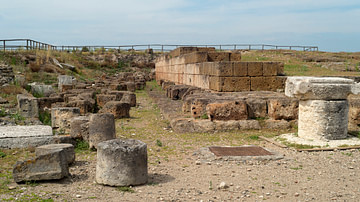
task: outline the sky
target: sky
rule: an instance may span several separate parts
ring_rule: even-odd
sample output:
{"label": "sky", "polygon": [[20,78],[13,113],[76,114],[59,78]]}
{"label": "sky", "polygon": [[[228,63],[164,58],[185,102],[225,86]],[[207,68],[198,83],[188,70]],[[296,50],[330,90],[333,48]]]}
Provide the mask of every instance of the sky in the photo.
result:
{"label": "sky", "polygon": [[354,0],[130,0],[12,0],[0,0],[0,39],[27,38],[55,45],[122,45],[145,44],[194,44],[198,45],[227,44],[261,44],[284,45],[305,45],[318,46],[321,51],[341,52],[360,52],[360,0]]}

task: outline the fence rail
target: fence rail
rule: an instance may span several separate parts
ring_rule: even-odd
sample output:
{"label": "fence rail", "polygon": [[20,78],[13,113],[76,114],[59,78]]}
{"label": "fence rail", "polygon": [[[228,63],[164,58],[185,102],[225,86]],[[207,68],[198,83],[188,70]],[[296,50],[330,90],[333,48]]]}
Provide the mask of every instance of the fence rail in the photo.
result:
{"label": "fence rail", "polygon": [[318,46],[289,46],[279,45],[257,44],[242,44],[206,45],[181,45],[159,44],[137,45],[124,45],[112,46],[100,45],[71,46],[57,46],[33,40],[29,39],[6,39],[4,40],[0,40],[0,50],[6,51],[7,50],[38,50],[36,49],[45,50],[70,51],[77,51],[81,50],[85,47],[91,51],[99,49],[103,49],[107,50],[111,49],[124,50],[135,50],[139,51],[141,50],[152,49],[155,51],[167,52],[172,50],[178,47],[188,46],[201,47],[214,47],[219,50],[289,50],[312,51],[318,51]]}

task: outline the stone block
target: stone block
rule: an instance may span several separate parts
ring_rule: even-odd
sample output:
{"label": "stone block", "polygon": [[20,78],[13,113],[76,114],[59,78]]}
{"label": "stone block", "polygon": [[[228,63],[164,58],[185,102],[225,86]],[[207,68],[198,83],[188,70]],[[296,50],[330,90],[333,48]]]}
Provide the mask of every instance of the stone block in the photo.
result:
{"label": "stone block", "polygon": [[241,53],[231,53],[230,56],[230,61],[241,61]]}
{"label": "stone block", "polygon": [[13,171],[13,175],[14,181],[18,183],[20,182],[31,181],[48,180],[61,179],[69,175],[69,171],[68,164],[64,150],[60,149],[49,153],[35,157],[35,158],[23,161],[18,161],[14,166]]}
{"label": "stone block", "polygon": [[291,128],[291,122],[284,120],[265,120],[264,123],[263,128],[267,129],[276,130],[283,130]]}
{"label": "stone block", "polygon": [[263,76],[263,62],[247,62],[248,74],[248,75],[252,77],[256,77]]}
{"label": "stone block", "polygon": [[98,143],[108,140],[114,139],[116,138],[115,127],[115,123],[114,116],[113,114],[105,113],[107,114],[101,113],[103,114],[94,114],[90,115],[89,126],[89,144],[90,148],[97,148]]}
{"label": "stone block", "polygon": [[281,119],[288,120],[293,120],[298,119],[298,108],[299,102],[297,99],[287,98],[276,98],[274,99],[269,99],[268,102],[268,115],[271,119],[276,120],[283,120]]}
{"label": "stone block", "polygon": [[276,91],[279,89],[284,89],[285,77],[281,77],[276,76],[272,77],[251,77],[251,91]]}
{"label": "stone block", "polygon": [[248,119],[248,114],[246,102],[241,100],[237,100],[239,101],[226,102],[222,103],[214,103],[208,104],[206,108],[207,114],[211,121],[216,120],[244,120]]}
{"label": "stone block", "polygon": [[198,48],[196,47],[180,47],[178,48],[177,48],[169,52],[169,56],[172,57],[177,57],[181,55],[190,53],[198,51]]}
{"label": "stone block", "polygon": [[89,122],[90,118],[87,116],[79,116],[71,119],[70,128],[70,136],[75,139],[82,139],[86,141],[88,141],[89,131],[88,132]]}
{"label": "stone block", "polygon": [[124,93],[120,101],[124,103],[126,103],[130,104],[131,107],[135,107],[136,105],[136,94],[131,92],[124,92]]}
{"label": "stone block", "polygon": [[187,91],[190,87],[191,86],[183,85],[174,85],[168,88],[167,89],[167,96],[173,100],[178,100],[182,98],[182,97]]}
{"label": "stone block", "polygon": [[60,107],[58,108],[52,108],[51,111],[51,119],[52,127],[57,133],[62,134],[69,134],[70,132],[70,126],[71,120],[73,117],[80,116],[80,109],[77,107]]}
{"label": "stone block", "polygon": [[90,113],[94,111],[95,105],[93,104],[88,100],[75,100],[73,101],[72,101],[66,104],[66,107],[76,107],[80,109],[80,113],[81,115],[85,115],[86,113]]}
{"label": "stone block", "polygon": [[107,102],[99,112],[102,113],[109,113],[114,115],[114,118],[129,118],[130,116],[129,112],[131,107],[129,103],[125,103],[118,101],[109,101],[111,102]]}
{"label": "stone block", "polygon": [[263,76],[276,76],[278,75],[278,71],[280,68],[279,69],[280,63],[278,62],[264,62],[263,65]]}
{"label": "stone block", "polygon": [[170,125],[173,130],[177,133],[191,133],[195,132],[194,124],[192,120],[192,119],[183,118],[179,118],[177,119],[173,119],[170,121]]}
{"label": "stone block", "polygon": [[31,88],[31,92],[34,96],[39,95],[36,97],[41,97],[43,96],[47,97],[54,93],[54,91],[51,85],[48,85],[33,83],[29,84],[28,84]]}
{"label": "stone block", "polygon": [[306,139],[325,140],[331,140],[344,139],[347,137],[348,127],[348,112],[349,106],[347,100],[328,101],[324,100],[307,100],[299,102],[299,110],[298,129],[298,133],[299,137]]}
{"label": "stone block", "polygon": [[255,120],[240,120],[238,121],[239,125],[239,129],[242,130],[260,130],[261,128],[259,121]]}
{"label": "stone block", "polygon": [[58,96],[59,97],[47,97],[37,98],[38,105],[39,109],[39,111],[44,111],[45,108],[49,108],[50,109],[52,105],[53,104],[59,102],[64,102],[64,99],[63,98]]}
{"label": "stone block", "polygon": [[226,61],[230,61],[230,53],[228,52],[209,52],[208,51],[207,56],[208,54],[207,61],[212,62]]}
{"label": "stone block", "polygon": [[209,88],[210,90],[219,91],[217,92],[222,91],[223,81],[221,77],[214,76],[210,76],[209,79]]}
{"label": "stone block", "polygon": [[125,84],[127,88],[126,89],[131,92],[135,92],[136,88],[135,83],[133,82],[126,82]]}
{"label": "stone block", "polygon": [[207,133],[214,132],[215,130],[215,124],[211,121],[207,119],[200,119],[198,120],[192,120],[194,127],[194,132],[199,133]]}
{"label": "stone block", "polygon": [[238,77],[236,76],[243,77],[248,76],[248,71],[247,62],[232,62],[233,70],[233,76],[234,76]]}
{"label": "stone block", "polygon": [[267,104],[266,100],[258,98],[248,98],[246,101],[248,109],[249,117],[250,118],[265,118],[267,115]]}
{"label": "stone block", "polygon": [[223,77],[223,85],[221,89],[221,91],[228,92],[233,92],[246,91],[250,91],[250,77]]}
{"label": "stone block", "polygon": [[18,108],[20,114],[25,117],[30,118],[37,118],[39,114],[38,103],[36,98],[26,95],[22,94],[18,94],[17,96]]}
{"label": "stone block", "polygon": [[352,91],[352,86],[354,85],[354,81],[350,79],[341,78],[333,77],[288,77],[286,81],[285,94],[290,97],[295,97],[302,100],[342,100],[347,99],[347,97]]}
{"label": "stone block", "polygon": [[117,96],[114,94],[109,94],[111,95],[105,94],[99,94],[96,96],[97,104],[98,106],[102,108],[107,102],[112,101],[116,101]]}
{"label": "stone block", "polygon": [[239,122],[234,120],[229,120],[227,121],[213,121],[213,122],[215,125],[215,130],[218,131],[229,131],[238,130],[239,128]]}
{"label": "stone block", "polygon": [[191,106],[190,111],[193,118],[200,118],[202,116],[207,115],[206,111],[206,107],[210,102],[211,104],[211,98],[196,98],[191,104]]}
{"label": "stone block", "polygon": [[144,184],[148,181],[147,158],[147,145],[144,143],[138,140],[129,139],[125,140],[117,139],[105,141],[98,144],[97,156],[96,175],[96,182],[100,184],[108,185],[113,186],[122,186],[139,185]]}
{"label": "stone block", "polygon": [[46,145],[43,145],[35,148],[35,155],[38,156],[39,156],[55,152],[58,150],[64,150],[65,154],[66,162],[67,160],[68,164],[71,164],[75,162],[75,153],[74,146],[71,144],[50,144]]}
{"label": "stone block", "polygon": [[180,56],[185,58],[185,63],[183,64],[189,64],[198,63],[207,62],[208,60],[208,56],[206,52],[194,52]]}

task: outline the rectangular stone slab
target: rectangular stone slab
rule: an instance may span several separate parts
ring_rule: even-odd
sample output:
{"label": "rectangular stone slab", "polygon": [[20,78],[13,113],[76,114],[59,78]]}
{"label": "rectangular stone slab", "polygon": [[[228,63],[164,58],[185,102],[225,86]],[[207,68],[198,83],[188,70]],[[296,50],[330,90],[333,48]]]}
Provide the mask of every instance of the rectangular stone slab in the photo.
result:
{"label": "rectangular stone slab", "polygon": [[49,126],[39,125],[33,125],[31,126],[4,126],[0,127],[0,139],[9,138],[31,137],[36,137],[51,136],[53,135],[52,130],[53,129]]}

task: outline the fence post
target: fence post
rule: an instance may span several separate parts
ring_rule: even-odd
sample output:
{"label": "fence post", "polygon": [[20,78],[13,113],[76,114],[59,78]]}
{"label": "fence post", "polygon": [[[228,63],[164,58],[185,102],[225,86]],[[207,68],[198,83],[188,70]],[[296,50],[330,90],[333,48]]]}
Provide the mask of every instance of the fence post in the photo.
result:
{"label": "fence post", "polygon": [[29,40],[26,40],[26,50],[30,49],[29,48]]}
{"label": "fence post", "polygon": [[221,45],[220,44],[219,46],[220,52],[222,49]]}
{"label": "fence post", "polygon": [[234,45],[234,50],[236,50],[236,45]]}
{"label": "fence post", "polygon": [[6,47],[6,43],[4,39],[3,44],[3,49],[5,53]]}
{"label": "fence post", "polygon": [[163,52],[163,48],[164,46],[162,44],[161,49],[162,54]]}
{"label": "fence post", "polygon": [[249,45],[249,50],[251,50],[251,45]]}
{"label": "fence post", "polygon": [[262,50],[264,50],[264,45],[262,45]]}

